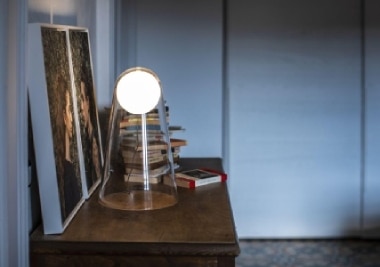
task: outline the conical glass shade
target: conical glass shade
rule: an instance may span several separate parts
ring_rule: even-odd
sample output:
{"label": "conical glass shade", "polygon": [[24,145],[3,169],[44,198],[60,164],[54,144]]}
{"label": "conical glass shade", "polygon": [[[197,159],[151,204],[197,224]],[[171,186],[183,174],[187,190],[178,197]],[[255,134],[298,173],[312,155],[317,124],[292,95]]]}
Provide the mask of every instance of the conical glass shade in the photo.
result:
{"label": "conical glass shade", "polygon": [[176,204],[178,200],[174,174],[174,163],[168,128],[168,111],[163,99],[162,89],[157,75],[149,69],[139,67],[126,70],[121,74],[116,82],[110,116],[108,132],[104,173],[99,195],[100,203],[106,207],[123,210],[148,210],[164,208]]}

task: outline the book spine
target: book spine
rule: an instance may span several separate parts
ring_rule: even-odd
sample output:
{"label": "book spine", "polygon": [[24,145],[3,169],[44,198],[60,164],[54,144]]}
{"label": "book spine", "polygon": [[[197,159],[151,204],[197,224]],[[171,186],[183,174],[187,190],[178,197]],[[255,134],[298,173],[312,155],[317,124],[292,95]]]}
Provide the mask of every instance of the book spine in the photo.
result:
{"label": "book spine", "polygon": [[[140,131],[142,130],[141,125],[130,125],[132,126],[127,126],[120,129],[126,130],[127,132],[130,131]],[[147,125],[146,126],[148,131],[151,130],[161,130],[161,126],[159,125],[149,124]]]}
{"label": "book spine", "polygon": [[196,186],[195,181],[193,180],[180,177],[175,178],[177,186],[188,188],[195,188]]}
{"label": "book spine", "polygon": [[202,170],[213,173],[217,174],[221,176],[221,182],[225,182],[227,179],[227,174],[223,172],[212,169],[206,168],[201,168],[201,170]]}
{"label": "book spine", "polygon": [[[143,176],[136,176],[125,174],[124,177],[125,182],[131,182],[144,183],[144,181],[145,181]],[[149,183],[153,184],[157,184],[161,182],[161,177],[149,177]]]}
{"label": "book spine", "polygon": [[195,180],[182,177],[176,177],[176,180],[177,186],[189,188],[191,189],[197,187],[209,184],[221,182],[221,178],[220,176],[216,176],[208,179],[203,179]]}
{"label": "book spine", "polygon": [[200,179],[195,181],[195,185],[196,187],[209,184],[214,183],[221,182],[221,176],[217,176],[215,177],[214,177],[206,179]]}
{"label": "book spine", "polygon": [[[123,160],[125,164],[143,164],[143,160],[142,158],[124,157],[123,156]],[[148,160],[148,164],[158,163],[161,162],[165,162],[167,160],[167,156],[165,155],[158,157],[149,157]]]}
{"label": "book spine", "polygon": [[212,176],[205,178],[201,178],[192,176],[185,173],[180,173],[180,172],[175,174],[177,178],[182,178],[190,180],[198,181],[199,180],[207,180],[215,177],[221,180],[222,180],[222,179],[221,175],[214,173],[212,173]]}

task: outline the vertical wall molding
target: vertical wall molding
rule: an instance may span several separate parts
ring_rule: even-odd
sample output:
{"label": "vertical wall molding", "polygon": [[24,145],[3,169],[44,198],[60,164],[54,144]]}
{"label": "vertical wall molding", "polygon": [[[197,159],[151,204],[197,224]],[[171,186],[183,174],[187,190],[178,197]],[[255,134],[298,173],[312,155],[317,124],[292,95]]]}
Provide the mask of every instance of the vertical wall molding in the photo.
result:
{"label": "vertical wall molding", "polygon": [[222,112],[222,132],[223,130],[222,139],[222,151],[223,165],[227,174],[230,168],[229,165],[230,160],[229,157],[229,116],[230,112],[229,107],[229,91],[228,87],[229,83],[228,78],[228,40],[229,42],[228,35],[228,12],[229,0],[223,0],[222,15],[222,29],[223,33],[222,42],[222,85],[223,89],[222,96],[222,103],[223,107]]}
{"label": "vertical wall molding", "polygon": [[366,174],[365,170],[366,156],[366,99],[366,90],[365,86],[366,76],[366,69],[365,71],[366,64],[365,43],[366,39],[365,24],[365,0],[361,0],[360,3],[361,13],[360,24],[361,30],[360,28],[361,34],[361,74],[360,72],[361,78],[361,123],[360,127],[361,133],[361,169],[360,200],[360,230],[362,231],[364,227],[364,215],[365,203],[364,199],[365,195],[365,182]]}
{"label": "vertical wall molding", "polygon": [[8,246],[8,266],[19,266],[17,267],[29,266],[29,244],[28,221],[28,185],[27,120],[26,62],[26,44],[27,40],[26,36],[27,16],[27,0],[13,0],[8,2],[7,64],[6,107],[6,116],[7,120],[6,127],[6,137],[7,157],[5,161],[7,166],[6,180],[7,196]]}
{"label": "vertical wall molding", "polygon": [[[8,238],[8,221],[6,220],[7,216],[7,183],[7,166],[6,161],[7,155],[5,150],[1,148],[0,153],[0,222],[0,266],[8,266],[8,246],[7,242]],[[6,114],[6,93],[7,65],[5,60],[0,60],[0,114]],[[7,22],[8,16],[7,12],[8,8],[8,4],[7,0],[0,0],[0,36],[1,40],[7,40],[7,31],[8,27]],[[2,148],[6,147],[7,141],[6,136],[7,134],[6,129],[6,116],[0,116],[0,144]],[[0,59],[6,58],[7,53],[6,49],[7,49],[5,42],[0,42]]]}
{"label": "vertical wall molding", "polygon": [[365,128],[363,132],[365,140],[363,151],[365,154],[364,168],[365,180],[362,184],[363,188],[362,232],[364,237],[375,238],[379,238],[380,234],[380,182],[379,178],[380,168],[379,162],[380,158],[380,126],[379,122],[380,112],[380,86],[379,82],[380,72],[379,66],[380,58],[380,19],[378,15],[380,8],[380,2],[377,0],[363,0],[364,26],[363,35],[364,40],[363,47],[364,51],[362,64],[365,76],[362,86],[365,94],[363,95],[365,103],[365,123],[363,124]]}

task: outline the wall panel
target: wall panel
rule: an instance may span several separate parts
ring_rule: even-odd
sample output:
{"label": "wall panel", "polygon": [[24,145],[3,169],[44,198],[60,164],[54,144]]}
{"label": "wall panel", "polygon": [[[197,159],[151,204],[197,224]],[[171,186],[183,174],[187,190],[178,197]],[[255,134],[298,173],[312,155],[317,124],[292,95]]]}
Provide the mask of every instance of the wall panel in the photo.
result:
{"label": "wall panel", "polygon": [[231,193],[238,231],[240,237],[333,237],[357,234],[360,227],[361,143],[361,63],[360,0],[314,1],[292,0],[249,1],[229,1],[228,24],[228,78],[230,127],[228,144]]}

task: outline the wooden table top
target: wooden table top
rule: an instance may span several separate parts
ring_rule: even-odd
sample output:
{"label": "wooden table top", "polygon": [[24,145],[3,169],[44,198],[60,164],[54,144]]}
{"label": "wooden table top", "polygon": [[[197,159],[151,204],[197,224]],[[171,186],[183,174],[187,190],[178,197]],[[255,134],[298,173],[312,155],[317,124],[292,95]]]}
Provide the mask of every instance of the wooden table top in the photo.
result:
{"label": "wooden table top", "polygon": [[[215,183],[194,189],[178,188],[178,203],[174,206],[158,210],[144,211],[123,211],[110,209],[103,206],[98,202],[98,195],[97,191],[84,204],[68,226],[64,233],[59,235],[44,235],[41,226],[34,231],[31,236],[31,252],[62,251],[81,251],[109,253],[121,253],[125,254],[134,253],[152,254],[173,253],[190,255],[194,254],[219,255],[231,255],[238,256],[239,248],[228,192],[227,183]],[[180,160],[180,165],[184,170],[204,167],[223,170],[221,159],[217,158],[185,158]]]}

